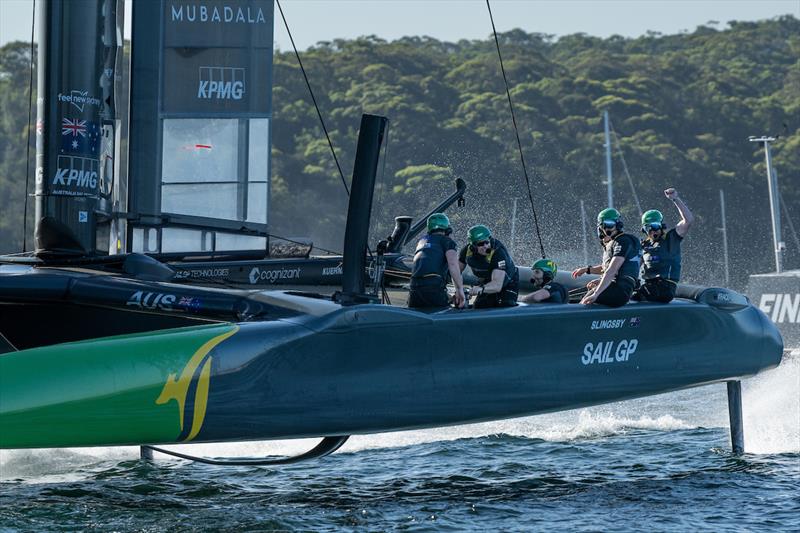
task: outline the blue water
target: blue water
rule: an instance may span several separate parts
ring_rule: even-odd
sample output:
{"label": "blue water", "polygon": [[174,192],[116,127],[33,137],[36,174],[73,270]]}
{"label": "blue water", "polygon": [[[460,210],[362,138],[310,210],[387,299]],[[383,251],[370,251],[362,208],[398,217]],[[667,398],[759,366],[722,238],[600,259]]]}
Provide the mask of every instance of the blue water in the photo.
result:
{"label": "blue water", "polygon": [[[352,438],[342,450],[324,460],[280,468],[208,466],[160,456],[153,464],[138,462],[136,448],[11,451],[0,453],[0,531],[347,530],[534,530],[539,529],[596,530],[800,530],[800,357],[793,357],[774,370],[744,382],[745,435],[748,452],[743,458],[730,455],[725,387],[718,385],[595,408],[485,424]],[[217,456],[296,453],[314,444],[312,440],[280,442],[182,446],[181,451]]]}

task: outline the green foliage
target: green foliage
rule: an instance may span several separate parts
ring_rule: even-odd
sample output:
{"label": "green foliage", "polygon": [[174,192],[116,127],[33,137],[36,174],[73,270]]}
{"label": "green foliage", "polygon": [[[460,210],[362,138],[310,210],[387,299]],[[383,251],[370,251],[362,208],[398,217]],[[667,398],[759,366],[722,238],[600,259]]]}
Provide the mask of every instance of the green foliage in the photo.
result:
{"label": "green foliage", "polygon": [[[0,48],[0,253],[20,252],[23,247],[23,215],[26,197],[26,145],[29,136],[28,122],[30,67],[30,43],[12,42]],[[33,193],[33,174],[35,150],[35,132],[31,130],[30,141],[30,149],[28,193]],[[28,197],[28,230],[27,249],[30,250],[32,245],[33,198]],[[34,105],[36,101],[34,76],[33,101]],[[34,107],[31,128],[35,122],[35,107]]]}
{"label": "green foliage", "polygon": [[[691,34],[663,35],[653,32],[633,40],[617,36],[605,39],[579,34],[559,38],[516,30],[499,35],[532,187],[546,246],[558,261],[568,265],[582,248],[579,202],[582,198],[591,214],[605,207],[602,110],[609,111],[643,209],[659,208],[672,225],[678,216],[661,191],[674,185],[694,210],[698,220],[686,242],[686,275],[697,282],[719,283],[722,274],[718,190],[725,189],[728,212],[748,212],[747,220],[728,220],[730,248],[771,258],[763,151],[746,140],[748,135],[782,133],[784,123],[790,125],[772,151],[779,172],[783,197],[793,219],[800,221],[800,27],[797,19],[787,16],[756,23],[732,23],[726,31],[703,25]],[[457,239],[463,242],[469,225],[488,223],[500,238],[510,243],[512,199],[518,199],[514,254],[524,263],[536,257],[533,223],[498,61],[492,40],[443,42],[427,37],[407,37],[390,43],[368,36],[357,40],[322,43],[305,53],[303,58],[344,169],[351,169],[359,115],[363,112],[383,114],[391,119],[388,161],[380,167],[373,217],[373,236],[381,237],[390,232],[394,216],[406,213],[420,218],[452,189],[452,180],[459,176],[468,182],[467,209],[449,211]],[[272,188],[271,224],[297,227],[293,214],[311,208],[325,216],[301,224],[302,230],[327,247],[341,247],[346,199],[335,169],[319,140],[323,138],[291,53],[276,54],[274,143],[282,148],[273,160],[280,177],[280,189]],[[627,221],[640,219],[620,161],[615,152],[615,200]],[[733,269],[743,281],[748,263],[733,255]],[[800,252],[789,247],[788,266],[800,266]]]}
{"label": "green foliage", "polygon": [[[580,199],[591,216],[606,206],[602,111],[608,109],[643,209],[661,209],[668,224],[676,223],[677,213],[661,192],[668,186],[676,187],[698,218],[685,245],[685,273],[689,280],[719,284],[722,272],[718,189],[725,189],[728,213],[748,213],[727,221],[733,269],[741,283],[750,264],[770,269],[772,253],[763,150],[746,140],[748,135],[782,134],[772,150],[785,204],[796,225],[800,223],[800,22],[791,15],[754,23],[732,22],[725,31],[704,26],[691,33],[663,35],[654,32],[632,39],[615,36],[605,39],[579,34],[560,37],[514,30],[499,35],[536,207],[548,254],[567,268],[581,261]],[[463,243],[469,226],[485,222],[502,241],[510,243],[513,199],[517,199],[514,256],[527,265],[538,255],[530,206],[493,39],[446,43],[427,37],[407,37],[389,43],[373,36],[319,43],[302,57],[346,179],[349,184],[361,112],[385,115],[391,120],[386,163],[381,160],[373,210],[373,238],[388,235],[396,215],[422,216],[453,190],[453,178],[463,178],[468,182],[467,208],[449,210],[455,238]],[[274,59],[272,183],[269,220],[274,233],[287,236],[310,236],[322,247],[341,249],[347,198],[293,53],[277,52]],[[27,52],[23,43],[13,43],[0,50],[0,210],[0,243],[5,251],[19,250],[19,238],[10,236],[9,227],[18,233],[27,117]],[[640,219],[619,158],[615,153],[615,203],[627,221]],[[800,267],[800,253],[787,233],[787,267]]]}

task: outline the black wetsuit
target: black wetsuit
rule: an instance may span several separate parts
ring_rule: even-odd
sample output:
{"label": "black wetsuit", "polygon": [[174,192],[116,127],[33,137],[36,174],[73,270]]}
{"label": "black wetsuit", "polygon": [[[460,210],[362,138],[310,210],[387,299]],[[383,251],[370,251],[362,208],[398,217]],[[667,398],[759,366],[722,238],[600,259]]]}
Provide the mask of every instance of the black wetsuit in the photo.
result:
{"label": "black wetsuit", "polygon": [[617,273],[615,278],[610,284],[596,299],[595,303],[606,305],[612,307],[619,307],[627,303],[637,285],[640,265],[640,256],[641,246],[639,240],[627,233],[619,233],[607,243],[604,244],[603,266],[605,271],[614,257],[623,257],[624,261]]}
{"label": "black wetsuit", "polygon": [[643,257],[642,274],[645,282],[635,293],[632,299],[664,303],[668,303],[674,298],[681,271],[681,244],[683,239],[674,228],[669,230],[659,239],[655,241],[648,239],[642,240]]}
{"label": "black wetsuit", "polygon": [[483,256],[474,251],[471,244],[461,249],[459,256],[459,262],[469,265],[474,275],[485,285],[491,281],[493,270],[504,270],[505,276],[502,289],[499,293],[489,294],[481,294],[476,297],[474,304],[474,308],[504,307],[515,306],[517,302],[519,275],[518,270],[506,248],[499,240],[491,238],[491,248],[487,256]]}
{"label": "black wetsuit", "polygon": [[547,299],[543,300],[537,303],[568,303],[569,301],[568,292],[564,286],[556,282],[549,281],[537,289],[537,291],[543,289],[548,291],[550,295]]}
{"label": "black wetsuit", "polygon": [[452,239],[442,233],[433,233],[425,236],[418,241],[414,256],[408,303],[409,308],[434,308],[447,307],[449,303],[446,287],[450,277],[446,255],[448,250],[457,250],[457,245]]}

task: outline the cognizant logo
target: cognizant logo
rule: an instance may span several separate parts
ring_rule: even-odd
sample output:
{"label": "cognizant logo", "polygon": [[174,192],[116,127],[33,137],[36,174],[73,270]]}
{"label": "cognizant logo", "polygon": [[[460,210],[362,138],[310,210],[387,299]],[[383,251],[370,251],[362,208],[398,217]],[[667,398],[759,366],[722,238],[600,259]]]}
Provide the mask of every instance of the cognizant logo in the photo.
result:
{"label": "cognizant logo", "polygon": [[288,279],[299,279],[301,271],[300,267],[289,269],[284,268],[267,270],[254,267],[249,274],[249,280],[251,284],[256,284],[260,282],[264,282],[275,283],[279,280]]}

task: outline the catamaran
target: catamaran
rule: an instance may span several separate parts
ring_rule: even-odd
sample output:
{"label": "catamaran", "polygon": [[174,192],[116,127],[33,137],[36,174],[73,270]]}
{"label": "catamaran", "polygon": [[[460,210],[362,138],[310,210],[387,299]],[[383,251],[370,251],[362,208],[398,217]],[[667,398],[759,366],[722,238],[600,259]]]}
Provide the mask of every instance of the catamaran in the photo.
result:
{"label": "catamaran", "polygon": [[[322,437],[319,447],[295,458],[243,460],[233,464],[280,464],[322,456],[337,450],[350,435],[462,424],[576,408],[722,382],[728,383],[733,448],[743,452],[740,380],[779,365],[783,341],[773,323],[743,296],[728,289],[681,286],[678,299],[669,304],[632,303],[620,308],[558,304],[484,310],[458,309],[424,312],[387,304],[381,294],[386,285],[401,289],[408,261],[401,251],[422,225],[400,216],[391,236],[371,249],[368,236],[375,179],[388,128],[387,117],[362,115],[351,185],[343,253],[339,257],[313,258],[301,239],[288,244],[305,249],[301,257],[274,257],[266,216],[269,176],[270,84],[273,8],[271,0],[226,0],[216,18],[206,5],[172,0],[134,3],[128,179],[123,181],[115,87],[120,67],[121,15],[119,0],[43,1],[38,19],[41,26],[37,144],[35,253],[4,258],[0,276],[0,448],[141,445],[147,455],[160,444]],[[462,180],[436,211],[462,199],[466,186]],[[328,276],[335,291],[316,290]]]}

